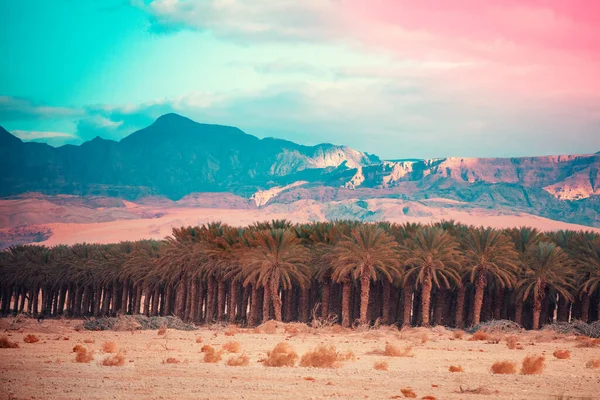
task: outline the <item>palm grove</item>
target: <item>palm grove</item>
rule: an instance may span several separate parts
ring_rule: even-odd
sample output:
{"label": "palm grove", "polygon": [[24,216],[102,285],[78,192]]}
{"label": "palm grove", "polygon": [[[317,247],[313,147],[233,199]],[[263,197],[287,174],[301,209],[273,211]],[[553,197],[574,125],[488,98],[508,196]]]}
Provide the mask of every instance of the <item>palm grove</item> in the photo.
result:
{"label": "palm grove", "polygon": [[511,319],[533,330],[554,320],[563,321],[578,319],[588,322],[600,319],[600,236],[591,232],[562,231],[546,233],[527,227],[501,230],[465,226],[449,221],[429,225],[340,221],[294,225],[286,221],[276,220],[239,228],[219,223],[176,229],[171,236],[162,241],[123,242],[115,244],[78,244],[71,246],[14,246],[0,253],[0,311],[5,315],[12,312],[26,312],[51,316],[113,316],[121,314],[174,315],[188,322],[207,323],[222,321],[252,325],[268,320],[309,322],[313,319],[338,319],[344,327],[379,322],[383,324],[463,327],[494,319]]}

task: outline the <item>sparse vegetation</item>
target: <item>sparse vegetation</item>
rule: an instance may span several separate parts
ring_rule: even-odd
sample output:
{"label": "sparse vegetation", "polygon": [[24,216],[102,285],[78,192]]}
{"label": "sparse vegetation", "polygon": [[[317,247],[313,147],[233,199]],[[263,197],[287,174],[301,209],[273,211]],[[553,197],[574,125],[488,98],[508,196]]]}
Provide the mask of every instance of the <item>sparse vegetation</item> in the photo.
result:
{"label": "sparse vegetation", "polygon": [[125,363],[125,357],[123,353],[119,352],[119,353],[107,357],[102,361],[102,365],[105,366],[123,366]]}
{"label": "sparse vegetation", "polygon": [[163,361],[163,364],[178,364],[181,362],[178,359],[173,357],[170,357]]}
{"label": "sparse vegetation", "polygon": [[389,367],[388,362],[386,361],[376,361],[374,364],[374,369],[377,370],[388,371]]}
{"label": "sparse vegetation", "polygon": [[108,341],[103,343],[102,350],[106,353],[116,353],[117,351],[117,347],[116,343],[111,341]]}
{"label": "sparse vegetation", "polygon": [[543,356],[530,355],[524,358],[522,365],[521,372],[523,375],[541,374],[544,368],[545,357]]}
{"label": "sparse vegetation", "polygon": [[270,367],[293,367],[298,359],[298,355],[287,342],[282,342],[277,344],[273,350],[267,353],[267,357],[264,362],[264,365]]}
{"label": "sparse vegetation", "polygon": [[383,354],[387,356],[394,357],[413,357],[412,350],[412,346],[408,346],[403,349],[397,346],[388,343],[385,348]]}
{"label": "sparse vegetation", "polygon": [[239,342],[235,342],[231,341],[233,342],[228,342],[224,344],[223,343],[222,349],[230,353],[237,353],[240,351],[241,347],[240,343]]}
{"label": "sparse vegetation", "polygon": [[197,344],[203,343],[203,337],[199,336],[197,336],[195,340]]}
{"label": "sparse vegetation", "polygon": [[596,359],[592,359],[586,362],[586,368],[591,369],[596,369],[600,368],[600,358],[594,358]]}
{"label": "sparse vegetation", "polygon": [[248,366],[249,364],[249,358],[244,354],[240,354],[242,355],[237,355],[232,357],[228,359],[227,364],[229,366]]}
{"label": "sparse vegetation", "polygon": [[300,366],[304,367],[327,368],[333,368],[339,366],[338,355],[334,346],[320,346],[314,350],[308,352],[303,355],[300,361]]}
{"label": "sparse vegetation", "polygon": [[203,345],[201,349],[202,354],[203,353],[210,352],[214,352],[215,350],[213,346],[209,345]]}
{"label": "sparse vegetation", "polygon": [[404,388],[400,389],[401,392],[405,398],[416,398],[417,396],[415,392],[410,388]]}
{"label": "sparse vegetation", "polygon": [[94,357],[92,352],[88,352],[85,348],[82,351],[78,351],[76,354],[75,361],[78,363],[88,363],[92,361]]}
{"label": "sparse vegetation", "polygon": [[206,363],[217,363],[217,362],[221,361],[222,357],[223,350],[216,351],[212,346],[206,345],[208,346],[203,346],[202,351],[204,354],[203,361]]}
{"label": "sparse vegetation", "polygon": [[464,372],[463,367],[460,365],[451,365],[449,368],[449,372],[455,373],[456,372]]}
{"label": "sparse vegetation", "polygon": [[83,342],[87,344],[91,344],[95,343],[95,340],[94,340],[90,338],[85,338]]}
{"label": "sparse vegetation", "polygon": [[453,338],[456,339],[462,340],[465,334],[466,333],[462,330],[457,330],[453,332]]}
{"label": "sparse vegetation", "polygon": [[571,358],[571,354],[570,350],[556,350],[555,352],[554,350],[553,356],[557,358],[558,359],[569,359]]}
{"label": "sparse vegetation", "polygon": [[515,335],[510,335],[505,338],[505,339],[507,343],[507,347],[510,349],[516,349],[519,343],[518,337]]}
{"label": "sparse vegetation", "polygon": [[0,337],[0,348],[19,348],[19,344],[16,342],[9,340],[7,336],[4,336]]}
{"label": "sparse vegetation", "polygon": [[167,328],[168,327],[164,326],[160,328],[159,328],[157,332],[157,335],[161,336],[166,334],[167,332]]}
{"label": "sparse vegetation", "polygon": [[457,390],[456,393],[469,394],[492,395],[491,394],[497,393],[499,391],[493,391],[482,386],[480,386],[476,388],[470,389],[472,388],[463,388],[461,385],[458,392]]}
{"label": "sparse vegetation", "polygon": [[77,345],[73,347],[72,351],[76,353],[81,352],[87,352],[87,349],[83,346],[79,344],[77,344]]}
{"label": "sparse vegetation", "polygon": [[469,339],[469,341],[482,341],[487,340],[489,339],[489,335],[486,332],[482,331],[476,331]]}
{"label": "sparse vegetation", "polygon": [[35,343],[40,341],[39,337],[33,334],[29,334],[24,337],[24,342],[27,343]]}
{"label": "sparse vegetation", "polygon": [[516,365],[516,363],[509,361],[499,361],[494,363],[491,367],[491,372],[495,374],[516,374],[517,370]]}

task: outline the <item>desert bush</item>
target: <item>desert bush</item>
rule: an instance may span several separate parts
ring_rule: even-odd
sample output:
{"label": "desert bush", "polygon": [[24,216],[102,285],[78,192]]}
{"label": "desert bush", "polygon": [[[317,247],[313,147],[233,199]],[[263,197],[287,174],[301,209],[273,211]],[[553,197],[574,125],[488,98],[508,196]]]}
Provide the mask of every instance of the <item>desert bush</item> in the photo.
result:
{"label": "desert bush", "polygon": [[436,397],[431,395],[427,395],[420,398],[423,400],[436,400]]}
{"label": "desert bush", "polygon": [[308,333],[311,331],[311,327],[303,323],[289,323],[284,325],[284,332],[291,335],[295,335],[299,334]]}
{"label": "desert bush", "polygon": [[491,367],[491,372],[495,374],[514,374],[517,372],[515,363],[510,361],[499,361],[494,363]]}
{"label": "desert bush", "polygon": [[40,341],[39,337],[33,334],[29,334],[24,337],[24,342],[27,343],[35,343]]}
{"label": "desert bush", "polygon": [[489,336],[486,332],[482,331],[476,331],[469,339],[469,341],[479,341],[488,340]]}
{"label": "desert bush", "polygon": [[600,368],[600,358],[594,358],[596,359],[592,359],[586,362],[586,368],[591,369],[596,369]]}
{"label": "desert bush", "polygon": [[522,365],[521,373],[526,375],[537,374],[541,374],[544,368],[545,357],[543,356],[530,355],[524,358]]}
{"label": "desert bush", "polygon": [[85,338],[83,342],[87,344],[91,344],[95,343],[95,340],[94,340],[90,338]]}
{"label": "desert bush", "polygon": [[374,363],[374,369],[377,370],[388,371],[389,366],[387,362],[388,361],[378,361]]}
{"label": "desert bush", "polygon": [[157,335],[161,336],[166,334],[167,332],[167,327],[163,327],[165,326],[161,327],[160,327],[157,332]]}
{"label": "desert bush", "polygon": [[518,337],[515,335],[510,335],[505,338],[505,339],[507,343],[507,347],[510,349],[516,349],[516,348],[518,344]]}
{"label": "desert bush", "polygon": [[356,357],[353,351],[349,350],[348,350],[344,352],[339,352],[337,356],[338,356],[338,361],[353,361],[357,358]]}
{"label": "desert bush", "polygon": [[277,333],[277,322],[273,320],[270,320],[258,326],[254,329],[254,333],[273,334]]}
{"label": "desert bush", "polygon": [[202,354],[203,353],[208,352],[213,352],[216,350],[210,345],[203,345],[201,349]]}
{"label": "desert bush", "polygon": [[559,359],[570,359],[571,355],[571,354],[570,350],[556,350],[555,352],[554,350],[553,356]]}
{"label": "desert bush", "polygon": [[249,365],[249,361],[248,357],[244,354],[236,356],[234,356],[228,359],[227,364],[229,366],[247,366]]}
{"label": "desert bush", "polygon": [[405,347],[407,348],[402,349],[394,345],[387,343],[383,354],[387,356],[394,357],[413,357],[412,351],[412,347],[410,346]]}
{"label": "desert bush", "polygon": [[231,337],[238,333],[239,333],[239,329],[237,327],[233,326],[231,327],[229,327],[224,333],[225,336]]}
{"label": "desert bush", "polygon": [[163,361],[163,364],[179,364],[180,362],[179,360],[173,357],[170,357]]}
{"label": "desert bush", "polygon": [[102,348],[104,352],[109,353],[115,353],[117,350],[117,346],[115,342],[110,341],[108,342],[104,342]]}
{"label": "desert bush", "polygon": [[462,330],[458,330],[453,332],[453,338],[456,339],[463,339],[465,332]]}
{"label": "desert bush", "polygon": [[458,392],[457,390],[456,393],[472,394],[489,395],[494,394],[492,393],[497,393],[497,391],[493,391],[486,388],[482,386],[472,389],[470,388],[463,388],[461,385]]}
{"label": "desert bush", "polygon": [[211,349],[204,352],[204,356],[203,361],[206,363],[216,363],[220,361],[221,361],[223,351],[221,350],[217,352],[214,348],[211,347]]}
{"label": "desert bush", "polygon": [[93,353],[89,352],[85,349],[82,351],[78,351],[76,354],[75,361],[78,363],[88,363],[92,361],[93,359]]}
{"label": "desert bush", "polygon": [[233,342],[228,342],[224,344],[223,343],[222,349],[228,352],[233,353],[237,353],[239,352],[241,347],[239,342],[235,342],[231,341]]}
{"label": "desert bush", "polygon": [[411,388],[403,388],[401,389],[400,390],[402,394],[403,394],[405,398],[416,398],[417,395],[416,394]]}
{"label": "desert bush", "polygon": [[125,359],[124,355],[120,352],[116,354],[105,358],[102,363],[103,366],[123,366],[125,363]]}
{"label": "desert bush", "polygon": [[457,366],[452,365],[449,367],[449,371],[454,373],[455,372],[464,372],[464,371],[461,365],[455,365]]}
{"label": "desert bush", "polygon": [[79,344],[77,344],[77,345],[73,347],[72,351],[76,353],[83,352],[87,352],[87,349],[83,346]]}
{"label": "desert bush", "polygon": [[0,348],[19,348],[19,344],[17,342],[11,341],[9,340],[7,336],[3,336],[1,337],[0,338]]}
{"label": "desert bush", "polygon": [[195,343],[201,344],[199,343],[203,343],[203,337],[199,336],[197,336],[195,341],[197,342]]}
{"label": "desert bush", "polygon": [[600,345],[600,339],[584,338],[576,345],[576,347],[581,348],[592,348],[597,346]]}
{"label": "desert bush", "polygon": [[267,357],[264,362],[264,366],[275,367],[293,367],[298,359],[298,355],[287,342],[282,342],[277,344],[273,350],[267,353]]}
{"label": "desert bush", "polygon": [[320,346],[314,350],[308,352],[303,355],[300,362],[300,366],[305,367],[328,368],[333,368],[339,366],[338,359],[338,355],[334,346]]}

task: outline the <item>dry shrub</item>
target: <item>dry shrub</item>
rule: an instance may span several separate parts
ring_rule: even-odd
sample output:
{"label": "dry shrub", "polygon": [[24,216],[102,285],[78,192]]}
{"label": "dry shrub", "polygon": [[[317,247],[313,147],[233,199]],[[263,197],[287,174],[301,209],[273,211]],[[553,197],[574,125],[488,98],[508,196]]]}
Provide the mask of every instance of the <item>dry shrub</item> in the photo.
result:
{"label": "dry shrub", "polygon": [[519,343],[518,342],[518,337],[515,335],[510,335],[506,337],[507,347],[510,349],[516,349]]}
{"label": "dry shrub", "polygon": [[273,334],[277,333],[277,322],[273,320],[270,320],[260,325],[254,329],[254,333]]}
{"label": "dry shrub", "polygon": [[543,356],[530,355],[530,356],[525,357],[522,364],[521,373],[527,375],[537,374],[541,374],[544,368],[545,357]]}
{"label": "dry shrub", "polygon": [[165,326],[161,327],[160,327],[157,332],[157,335],[162,336],[166,334],[167,332],[167,327],[163,327]]}
{"label": "dry shrub", "polygon": [[493,391],[482,386],[473,389],[469,388],[463,389],[462,386],[459,387],[460,391],[456,391],[456,393],[471,394],[490,395],[494,393],[498,393],[498,391],[497,390]]}
{"label": "dry shrub", "polygon": [[83,342],[87,344],[91,344],[95,343],[95,340],[94,340],[90,338],[85,338]]}
{"label": "dry shrub", "polygon": [[517,372],[516,365],[514,362],[508,361],[499,361],[494,363],[491,367],[491,372],[495,374],[514,374]]}
{"label": "dry shrub", "polygon": [[224,333],[225,336],[231,337],[238,333],[239,333],[239,329],[236,327],[229,327]]}
{"label": "dry shrub", "polygon": [[40,341],[39,337],[33,334],[29,334],[24,337],[24,342],[27,343],[35,343]]}
{"label": "dry shrub", "polygon": [[556,350],[555,352],[554,350],[553,356],[559,359],[570,359],[571,355],[571,354],[570,350]]}
{"label": "dry shrub", "polygon": [[222,349],[228,352],[233,353],[238,353],[240,350],[241,346],[239,342],[235,342],[231,341],[233,342],[228,342],[224,344],[223,343]]}
{"label": "dry shrub", "polygon": [[353,361],[357,358],[356,357],[353,351],[349,350],[348,350],[344,352],[339,352],[337,356],[339,362],[340,361]]}
{"label": "dry shrub", "polygon": [[267,353],[267,357],[264,362],[264,366],[275,367],[293,367],[298,359],[298,355],[287,342],[282,342],[277,344],[273,350]]}
{"label": "dry shrub", "polygon": [[172,357],[170,357],[163,361],[163,364],[178,364],[181,362],[177,359]]}
{"label": "dry shrub", "polygon": [[247,366],[249,365],[249,361],[248,357],[244,354],[236,356],[234,356],[230,358],[227,362],[228,367],[229,366]]}
{"label": "dry shrub", "polygon": [[401,389],[400,390],[402,394],[403,394],[405,398],[416,398],[417,395],[416,394],[411,388],[403,388]]}
{"label": "dry shrub", "polygon": [[462,339],[464,337],[465,333],[463,330],[458,330],[453,332],[453,338],[456,339]]}
{"label": "dry shrub", "polygon": [[117,351],[117,347],[116,343],[112,342],[104,342],[103,346],[102,348],[104,352],[109,353],[114,353]]}
{"label": "dry shrub", "polygon": [[387,362],[388,361],[379,361],[374,363],[374,369],[377,370],[388,371],[389,366]]}
{"label": "dry shrub", "polygon": [[502,340],[502,336],[498,334],[491,334],[488,336],[487,343],[490,344],[498,344]]}
{"label": "dry shrub", "polygon": [[305,367],[328,368],[333,368],[339,366],[338,359],[338,355],[334,346],[320,346],[316,349],[308,352],[303,355],[300,362],[300,366]]}
{"label": "dry shrub", "polygon": [[597,346],[600,345],[600,339],[596,339],[586,338],[586,339],[579,341],[581,342],[577,344],[576,347],[581,348],[592,348]]}
{"label": "dry shrub", "polygon": [[596,369],[600,368],[600,358],[594,358],[596,359],[592,359],[586,362],[586,368],[591,369]]}
{"label": "dry shrub", "polygon": [[315,378],[308,376],[309,377],[305,377],[302,379],[313,382],[315,381]]}
{"label": "dry shrub", "polygon": [[93,359],[93,353],[89,352],[85,349],[82,351],[78,351],[76,355],[75,360],[77,363],[88,363],[92,361]]}
{"label": "dry shrub", "polygon": [[285,333],[292,335],[307,333],[311,332],[311,328],[307,325],[303,323],[289,323],[284,325],[284,329]]}
{"label": "dry shrub", "polygon": [[73,347],[72,351],[77,353],[82,352],[87,352],[87,349],[83,346],[79,344],[77,344],[77,345]]}
{"label": "dry shrub", "polygon": [[198,343],[198,344],[203,342],[203,337],[199,336],[198,336],[196,338],[196,343]]}
{"label": "dry shrub", "polygon": [[524,346],[523,345],[519,343],[519,344],[516,345],[515,349],[520,350],[524,350]]}
{"label": "dry shrub", "polygon": [[387,356],[394,357],[413,357],[412,350],[412,346],[408,346],[404,349],[402,349],[398,347],[388,343],[385,348],[383,354]]}
{"label": "dry shrub", "polygon": [[478,331],[474,333],[470,339],[469,337],[469,341],[479,341],[488,340],[489,336],[486,332],[480,331]]}
{"label": "dry shrub", "polygon": [[436,400],[436,397],[431,395],[427,395],[420,398],[423,400]]}
{"label": "dry shrub", "polygon": [[464,372],[464,371],[461,365],[455,365],[457,366],[452,365],[449,367],[449,371],[453,373],[456,372]]}
{"label": "dry shrub", "polygon": [[120,352],[116,354],[115,355],[106,357],[103,361],[102,364],[104,366],[123,366],[125,363],[125,359],[124,355]]}
{"label": "dry shrub", "polygon": [[203,345],[201,349],[202,354],[203,353],[209,352],[213,352],[216,350],[210,345]]}
{"label": "dry shrub", "polygon": [[19,348],[19,344],[17,342],[11,341],[9,340],[7,336],[3,336],[1,337],[0,338],[0,348]]}

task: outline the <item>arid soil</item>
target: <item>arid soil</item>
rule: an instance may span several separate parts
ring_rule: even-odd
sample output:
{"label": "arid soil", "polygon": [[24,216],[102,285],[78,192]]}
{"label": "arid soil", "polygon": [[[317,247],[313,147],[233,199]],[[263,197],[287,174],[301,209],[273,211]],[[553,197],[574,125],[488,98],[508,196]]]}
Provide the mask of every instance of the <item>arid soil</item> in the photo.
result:
{"label": "arid soil", "polygon": [[[322,399],[326,398],[381,399],[400,399],[414,391],[416,398],[437,399],[509,399],[600,398],[600,369],[586,368],[588,360],[600,357],[600,345],[583,340],[546,331],[524,333],[517,336],[521,349],[508,349],[505,334],[491,335],[485,340],[473,341],[467,333],[461,339],[445,328],[399,330],[392,328],[345,330],[335,326],[316,330],[300,324],[275,325],[271,322],[257,330],[217,326],[191,331],[168,330],[162,336],[156,331],[76,331],[81,321],[71,320],[37,322],[31,319],[16,328],[11,319],[2,319],[0,335],[18,343],[20,348],[0,349],[0,399],[149,399]],[[299,362],[302,355],[320,345],[333,345],[342,355],[351,350],[355,358],[339,362],[336,368],[300,367]],[[268,367],[264,365],[267,354],[280,342],[288,343],[299,357],[294,367]],[[239,354],[223,351],[221,360],[216,363],[204,363],[203,345],[213,346],[218,354],[225,343],[239,342]],[[540,375],[523,375],[519,371],[526,355],[545,356],[544,367]],[[114,355],[103,351],[104,342],[115,342],[117,352],[125,356],[123,366],[103,366],[103,360]],[[495,361],[515,361],[518,373],[506,375],[494,374],[489,369]],[[94,354],[90,363],[77,363],[73,347],[80,344]],[[384,355],[386,344],[404,350],[411,345],[408,356],[396,357]],[[248,356],[249,366],[227,366],[228,359],[241,354]],[[552,355],[557,350],[571,350],[570,358],[560,360]],[[41,340],[36,343],[24,343],[27,334],[35,334]],[[386,361],[388,370],[375,370],[374,364]],[[465,372],[449,372],[450,366],[461,367]]]}

